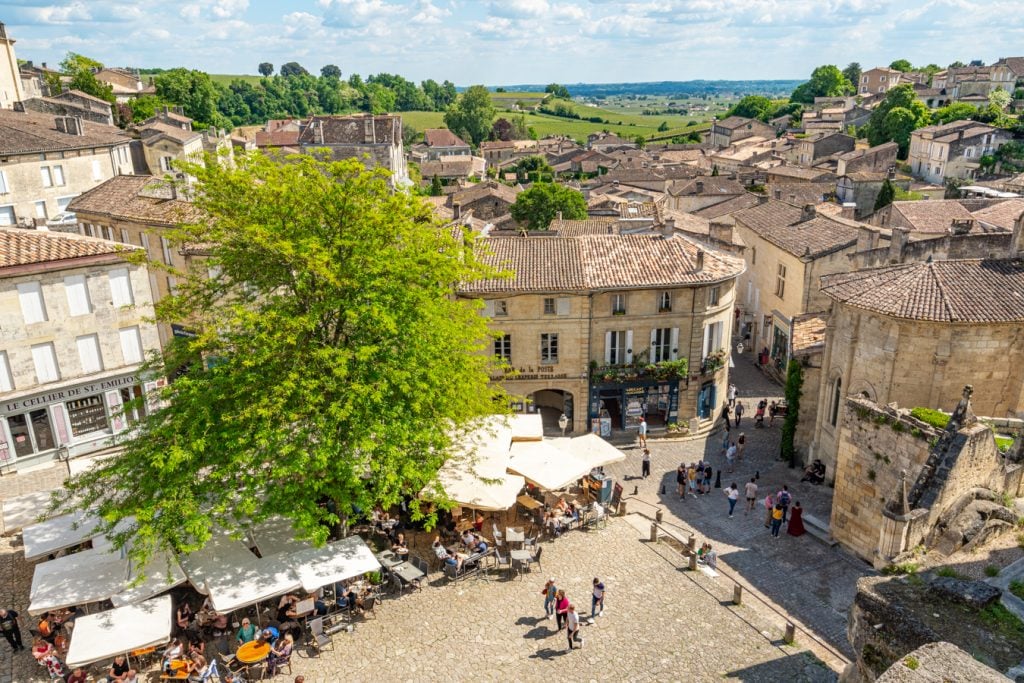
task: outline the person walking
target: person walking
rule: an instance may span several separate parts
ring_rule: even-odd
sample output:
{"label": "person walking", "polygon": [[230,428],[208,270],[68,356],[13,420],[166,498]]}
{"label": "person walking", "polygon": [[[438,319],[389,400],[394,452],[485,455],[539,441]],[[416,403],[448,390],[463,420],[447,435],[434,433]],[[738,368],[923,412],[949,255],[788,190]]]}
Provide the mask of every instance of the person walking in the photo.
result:
{"label": "person walking", "polygon": [[567,623],[567,628],[568,648],[571,652],[573,648],[573,643],[578,640],[580,648],[584,646],[584,641],[579,635],[580,621],[574,605],[570,604],[568,608],[566,623]]}
{"label": "person walking", "polygon": [[647,446],[647,432],[648,426],[645,418],[641,416],[638,428],[638,434],[639,444],[642,448]]}
{"label": "person walking", "polygon": [[782,521],[784,524],[787,520],[789,506],[792,501],[792,497],[788,489],[788,485],[783,485],[782,489],[776,494],[776,503],[782,506]]}
{"label": "person walking", "polygon": [[729,446],[726,451],[726,459],[728,468],[728,472],[731,473],[734,471],[734,463],[736,456],[737,450],[737,446],[735,442],[731,442]]}
{"label": "person walking", "polygon": [[794,536],[799,536],[804,534],[806,530],[802,520],[802,513],[803,511],[799,501],[796,501],[790,511],[790,516],[787,528],[787,534]]}
{"label": "person walking", "polygon": [[745,485],[746,511],[747,516],[752,510],[753,512],[756,501],[758,487],[754,478],[752,477],[750,481]]}
{"label": "person walking", "polygon": [[745,433],[740,433],[736,443],[737,445],[737,461],[742,462],[745,449],[746,440]]}
{"label": "person walking", "polygon": [[777,503],[771,511],[771,535],[776,538],[778,538],[780,529],[783,522],[783,506]]}
{"label": "person walking", "polygon": [[547,619],[550,620],[554,618],[555,606],[558,590],[555,584],[555,578],[550,578],[545,585],[541,592],[544,596],[544,607]]}
{"label": "person walking", "polygon": [[737,401],[733,411],[735,418],[734,422],[736,427],[739,428],[742,416],[745,412],[745,408],[742,401]]}
{"label": "person walking", "polygon": [[605,595],[605,586],[596,576],[593,580],[593,583],[591,617],[598,617],[603,616]]}
{"label": "person walking", "polygon": [[696,498],[697,496],[696,492],[697,486],[697,470],[695,464],[691,463],[686,473],[690,495]]}
{"label": "person walking", "polygon": [[764,528],[769,528],[771,520],[774,507],[774,499],[773,494],[769,493],[764,500],[764,504],[766,511],[766,516],[764,524]]}
{"label": "person walking", "polygon": [[556,619],[557,629],[561,630],[565,624],[566,619],[569,611],[570,605],[569,601],[565,594],[564,590],[558,589],[556,595],[556,601],[555,605],[556,613]]}
{"label": "person walking", "polygon": [[727,403],[723,405],[722,412],[722,416],[725,422],[726,429],[727,431],[731,430],[730,411],[730,405]]}
{"label": "person walking", "polygon": [[642,459],[642,479],[646,479],[650,475],[651,465],[651,457],[650,450],[645,447],[643,452]]}
{"label": "person walking", "polygon": [[4,608],[0,610],[0,630],[5,638],[11,646],[13,651],[25,650],[18,622],[18,613],[14,610]]}
{"label": "person walking", "polygon": [[737,397],[737,390],[734,384],[730,383],[728,387],[727,392],[728,404],[730,407],[735,405]]}
{"label": "person walking", "polygon": [[687,471],[684,463],[681,463],[677,469],[677,491],[680,499],[684,499],[687,485]]}
{"label": "person walking", "polygon": [[728,517],[732,518],[739,495],[737,484],[734,481],[729,487],[725,489],[725,494],[728,499],[729,508]]}
{"label": "person walking", "polygon": [[701,493],[710,493],[713,471],[711,464],[709,462],[704,465],[703,471],[702,488]]}

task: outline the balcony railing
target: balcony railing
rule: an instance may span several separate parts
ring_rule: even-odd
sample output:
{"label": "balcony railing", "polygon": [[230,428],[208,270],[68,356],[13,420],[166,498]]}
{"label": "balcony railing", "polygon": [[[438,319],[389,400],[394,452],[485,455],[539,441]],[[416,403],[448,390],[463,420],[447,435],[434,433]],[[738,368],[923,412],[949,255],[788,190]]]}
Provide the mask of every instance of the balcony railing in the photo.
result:
{"label": "balcony railing", "polygon": [[661,380],[682,379],[688,375],[688,360],[684,358],[675,360],[662,361],[657,363],[635,363],[599,366],[595,363],[591,363],[591,381],[598,383],[607,383],[655,379]]}

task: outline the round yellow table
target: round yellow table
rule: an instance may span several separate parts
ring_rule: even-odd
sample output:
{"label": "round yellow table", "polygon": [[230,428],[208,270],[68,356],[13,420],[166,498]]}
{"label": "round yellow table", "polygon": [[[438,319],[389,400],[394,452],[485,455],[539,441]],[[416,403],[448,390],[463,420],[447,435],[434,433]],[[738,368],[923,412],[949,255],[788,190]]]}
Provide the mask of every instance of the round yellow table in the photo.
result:
{"label": "round yellow table", "polygon": [[271,646],[269,643],[261,644],[257,641],[251,641],[240,646],[236,652],[236,659],[243,664],[252,664],[260,662],[267,658],[271,650]]}

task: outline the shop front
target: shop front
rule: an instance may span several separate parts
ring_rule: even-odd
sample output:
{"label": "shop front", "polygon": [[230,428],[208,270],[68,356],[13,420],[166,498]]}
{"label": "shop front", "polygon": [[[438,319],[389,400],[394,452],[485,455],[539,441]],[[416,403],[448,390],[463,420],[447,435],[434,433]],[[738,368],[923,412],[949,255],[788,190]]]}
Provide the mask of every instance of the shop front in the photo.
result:
{"label": "shop front", "polygon": [[127,429],[155,407],[158,391],[165,383],[165,379],[142,381],[135,372],[50,387],[41,392],[9,395],[0,402],[0,467],[21,467],[50,461],[59,454],[63,457],[76,457],[100,450],[110,445],[111,437]]}
{"label": "shop front", "polygon": [[679,422],[679,379],[667,380],[642,380],[613,383],[591,384],[589,396],[590,431],[607,438],[617,431],[636,431],[643,417],[650,427],[656,428]]}

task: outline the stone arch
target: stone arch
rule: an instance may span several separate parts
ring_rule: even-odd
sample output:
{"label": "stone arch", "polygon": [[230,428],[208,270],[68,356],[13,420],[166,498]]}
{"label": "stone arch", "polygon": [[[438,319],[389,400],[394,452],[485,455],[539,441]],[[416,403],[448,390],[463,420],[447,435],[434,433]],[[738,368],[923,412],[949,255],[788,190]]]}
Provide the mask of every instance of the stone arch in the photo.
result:
{"label": "stone arch", "polygon": [[571,391],[550,386],[542,389],[535,390],[529,398],[542,418],[545,433],[561,433],[561,429],[558,423],[560,416],[565,413],[568,419],[567,434],[572,432],[577,412],[581,409],[585,409],[585,404],[581,406],[577,405],[578,400]]}

